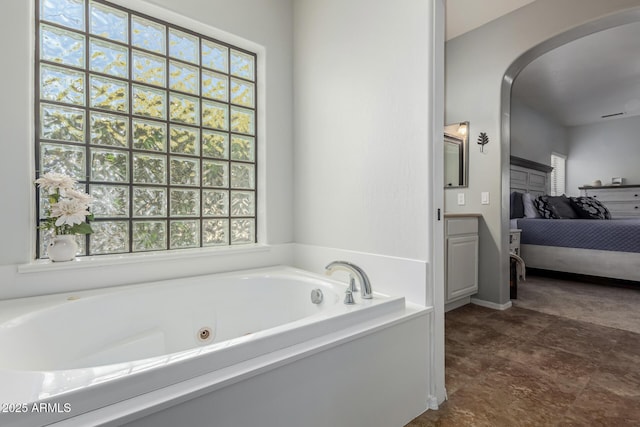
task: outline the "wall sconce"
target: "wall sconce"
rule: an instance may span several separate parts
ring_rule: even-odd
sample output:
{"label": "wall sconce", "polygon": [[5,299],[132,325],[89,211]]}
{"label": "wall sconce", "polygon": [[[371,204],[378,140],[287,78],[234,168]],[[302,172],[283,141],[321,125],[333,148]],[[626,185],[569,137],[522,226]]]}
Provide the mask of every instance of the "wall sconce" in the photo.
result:
{"label": "wall sconce", "polygon": [[485,132],[481,132],[478,138],[477,142],[480,146],[481,144],[481,152],[483,152],[484,145],[488,143],[489,143],[489,138]]}
{"label": "wall sconce", "polygon": [[466,135],[468,130],[467,123],[465,122],[462,123],[461,122],[458,128],[457,133],[464,136],[465,135]]}

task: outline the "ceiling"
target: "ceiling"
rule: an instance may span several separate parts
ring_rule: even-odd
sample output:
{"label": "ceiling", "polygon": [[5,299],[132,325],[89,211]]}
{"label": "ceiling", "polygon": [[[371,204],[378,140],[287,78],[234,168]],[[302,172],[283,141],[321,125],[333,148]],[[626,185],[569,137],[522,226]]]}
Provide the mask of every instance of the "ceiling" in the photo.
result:
{"label": "ceiling", "polygon": [[[532,62],[517,76],[513,85],[512,95],[519,98],[528,105],[545,113],[561,125],[574,126],[631,116],[640,115],[640,23],[633,23],[598,32],[574,41],[548,52]],[[610,117],[601,116],[614,115]]]}
{"label": "ceiling", "polygon": [[446,40],[451,39],[481,26],[501,16],[511,12],[533,2],[535,0],[446,0]]}
{"label": "ceiling", "polygon": [[[563,126],[574,126],[631,116],[640,115],[640,23],[632,23],[595,33],[554,49],[533,61],[516,77],[511,94],[533,108],[542,112]],[[454,38],[535,1],[530,0],[446,0],[446,40]]]}

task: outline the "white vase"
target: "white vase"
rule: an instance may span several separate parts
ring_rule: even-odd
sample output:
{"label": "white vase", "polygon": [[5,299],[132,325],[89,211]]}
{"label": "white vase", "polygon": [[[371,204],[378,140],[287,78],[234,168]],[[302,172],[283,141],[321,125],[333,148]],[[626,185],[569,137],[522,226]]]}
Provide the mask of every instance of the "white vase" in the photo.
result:
{"label": "white vase", "polygon": [[75,235],[58,235],[52,237],[47,249],[48,256],[51,261],[58,262],[69,261],[74,259],[78,250],[78,246],[75,239]]}

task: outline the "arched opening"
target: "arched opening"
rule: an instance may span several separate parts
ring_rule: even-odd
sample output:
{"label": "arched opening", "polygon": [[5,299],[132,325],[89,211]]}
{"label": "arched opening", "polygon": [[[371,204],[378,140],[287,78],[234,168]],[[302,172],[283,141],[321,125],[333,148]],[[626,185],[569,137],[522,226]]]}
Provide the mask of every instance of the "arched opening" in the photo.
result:
{"label": "arched opening", "polygon": [[[502,172],[501,183],[503,201],[501,210],[502,254],[509,254],[509,233],[510,229],[509,220],[510,168],[512,129],[512,89],[517,77],[525,67],[541,56],[557,48],[584,37],[606,30],[628,24],[640,22],[640,7],[610,15],[579,26],[549,39],[530,49],[515,60],[506,71],[502,81],[501,92],[501,168]],[[501,261],[502,277],[509,278],[509,258],[505,256]],[[501,285],[506,294],[509,285],[508,281],[504,281]]]}

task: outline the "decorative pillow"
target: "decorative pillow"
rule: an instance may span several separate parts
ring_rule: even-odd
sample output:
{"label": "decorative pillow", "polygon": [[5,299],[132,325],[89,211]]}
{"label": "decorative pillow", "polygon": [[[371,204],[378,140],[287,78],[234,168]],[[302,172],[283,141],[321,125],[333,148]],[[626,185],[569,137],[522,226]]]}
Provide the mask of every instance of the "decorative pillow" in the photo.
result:
{"label": "decorative pillow", "polygon": [[558,196],[549,196],[549,203],[554,214],[554,217],[558,219],[575,219],[579,217],[578,215],[572,207],[570,201],[570,199],[564,195]]}
{"label": "decorative pillow", "polygon": [[549,204],[548,197],[550,196],[539,196],[533,200],[533,204],[538,212],[540,217],[547,219],[553,219],[553,213]]}
{"label": "decorative pillow", "polygon": [[579,217],[571,206],[570,201],[565,195],[559,196],[551,196],[543,195],[545,196],[540,196],[533,202],[542,217],[549,219],[574,219]]}
{"label": "decorative pillow", "polygon": [[534,199],[530,193],[523,193],[523,200],[524,218],[539,218],[541,217],[537,209],[534,205]]}
{"label": "decorative pillow", "polygon": [[510,196],[510,219],[519,218],[523,218],[525,215],[524,211],[523,198],[523,193],[517,192],[512,192]]}
{"label": "decorative pillow", "polygon": [[580,218],[587,219],[611,219],[611,215],[607,207],[598,200],[591,197],[570,197],[570,201],[571,205]]}

